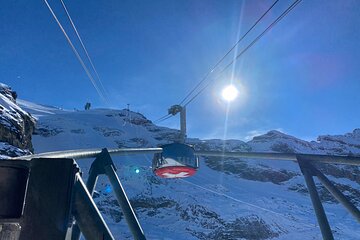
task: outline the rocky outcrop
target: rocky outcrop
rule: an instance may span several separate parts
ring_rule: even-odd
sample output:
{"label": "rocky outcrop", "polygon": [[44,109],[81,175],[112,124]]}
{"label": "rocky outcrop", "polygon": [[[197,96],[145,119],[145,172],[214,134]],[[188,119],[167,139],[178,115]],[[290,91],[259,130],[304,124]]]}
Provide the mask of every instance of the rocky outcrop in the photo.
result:
{"label": "rocky outcrop", "polygon": [[31,138],[35,125],[35,119],[31,115],[20,108],[16,103],[16,99],[17,95],[15,91],[11,90],[11,88],[4,84],[0,84],[0,142],[4,143],[7,147],[8,145],[22,150],[17,151],[12,151],[7,154],[3,154],[7,151],[2,151],[2,154],[10,156],[17,155],[17,153],[22,153],[24,149],[26,152],[32,152],[33,148]]}

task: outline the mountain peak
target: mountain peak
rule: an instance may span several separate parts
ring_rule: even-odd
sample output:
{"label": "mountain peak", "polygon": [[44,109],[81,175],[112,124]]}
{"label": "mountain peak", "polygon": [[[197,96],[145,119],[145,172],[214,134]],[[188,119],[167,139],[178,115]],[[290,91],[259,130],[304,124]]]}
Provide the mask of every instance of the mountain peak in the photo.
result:
{"label": "mountain peak", "polygon": [[286,134],[277,130],[272,130],[262,135],[255,136],[250,142],[257,141],[271,140],[278,139],[298,139],[294,137]]}

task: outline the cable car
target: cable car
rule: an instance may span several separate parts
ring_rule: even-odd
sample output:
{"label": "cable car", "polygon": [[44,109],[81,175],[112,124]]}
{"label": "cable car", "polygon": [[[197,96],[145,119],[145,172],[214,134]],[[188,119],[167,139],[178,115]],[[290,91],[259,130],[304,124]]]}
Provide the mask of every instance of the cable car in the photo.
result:
{"label": "cable car", "polygon": [[164,178],[180,178],[189,177],[195,174],[199,166],[199,162],[198,157],[194,155],[195,149],[189,145],[181,143],[173,143],[160,146],[163,150],[162,153],[158,153],[154,154],[153,163],[152,161],[153,169],[154,173],[158,176]]}

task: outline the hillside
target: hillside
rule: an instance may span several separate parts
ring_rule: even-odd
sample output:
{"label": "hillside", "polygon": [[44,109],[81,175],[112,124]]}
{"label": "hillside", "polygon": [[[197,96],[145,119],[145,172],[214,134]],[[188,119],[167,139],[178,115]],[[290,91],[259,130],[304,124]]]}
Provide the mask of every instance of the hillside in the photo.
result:
{"label": "hillside", "polygon": [[[187,179],[165,180],[154,176],[150,170],[152,155],[142,155],[134,157],[115,157],[114,161],[118,168],[118,174],[129,196],[148,239],[320,239],[321,236],[304,182],[298,167],[294,162],[272,161],[263,161],[251,159],[231,159],[205,158],[201,159],[199,172],[193,177]],[[55,108],[38,105],[20,100],[21,107],[38,118],[36,129],[33,136],[33,144],[36,153],[80,148],[110,147],[152,147],[172,141],[179,134],[177,130],[157,126],[140,114],[125,110],[96,109],[88,111],[66,111]],[[356,129],[351,133],[339,136],[320,136],[317,141],[309,142],[275,131],[259,136],[248,142],[233,140],[224,141],[215,139],[211,140],[187,139],[196,149],[207,150],[290,152],[339,154],[360,154],[360,130]],[[121,212],[112,193],[108,181],[102,177],[97,184],[96,202],[117,239],[132,239]],[[322,188],[318,187],[336,239],[360,239],[360,233],[357,222]],[[329,165],[322,165],[322,170],[360,207],[359,168]],[[78,161],[85,177],[91,163],[90,159]],[[135,169],[141,170],[137,175]]]}

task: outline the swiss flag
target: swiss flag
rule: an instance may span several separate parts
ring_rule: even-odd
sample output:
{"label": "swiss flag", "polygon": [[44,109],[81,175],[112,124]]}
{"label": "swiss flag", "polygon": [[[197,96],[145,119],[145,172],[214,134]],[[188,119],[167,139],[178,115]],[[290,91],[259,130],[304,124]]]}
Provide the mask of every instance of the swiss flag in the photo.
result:
{"label": "swiss flag", "polygon": [[165,178],[182,178],[189,177],[195,174],[197,169],[185,166],[172,166],[170,167],[166,167],[160,168],[155,170],[155,174],[160,177]]}

